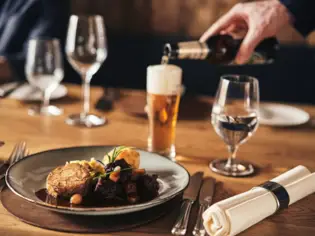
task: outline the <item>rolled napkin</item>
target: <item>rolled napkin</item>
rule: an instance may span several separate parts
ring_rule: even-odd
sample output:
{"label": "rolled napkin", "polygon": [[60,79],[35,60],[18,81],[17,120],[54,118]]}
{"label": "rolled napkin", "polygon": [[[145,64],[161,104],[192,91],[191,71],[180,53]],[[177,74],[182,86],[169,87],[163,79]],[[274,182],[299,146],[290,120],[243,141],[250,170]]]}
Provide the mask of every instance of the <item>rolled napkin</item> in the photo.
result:
{"label": "rolled napkin", "polygon": [[[248,191],[224,200],[217,203],[208,208],[203,214],[204,225],[207,232],[210,236],[231,236],[236,235],[241,232],[276,212],[278,208],[278,203],[277,199],[273,193],[261,187],[256,187]],[[271,180],[283,186],[286,190],[290,198],[289,205],[290,205],[303,198],[315,192],[315,173],[312,174],[305,166],[298,166]]]}

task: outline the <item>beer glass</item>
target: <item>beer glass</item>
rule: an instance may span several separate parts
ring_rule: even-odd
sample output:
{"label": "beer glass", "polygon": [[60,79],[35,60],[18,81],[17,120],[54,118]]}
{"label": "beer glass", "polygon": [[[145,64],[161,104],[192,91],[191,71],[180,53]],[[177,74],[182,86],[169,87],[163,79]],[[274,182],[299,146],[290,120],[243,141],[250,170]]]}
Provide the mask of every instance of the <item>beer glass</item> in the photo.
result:
{"label": "beer glass", "polygon": [[176,155],[175,146],[175,132],[177,120],[180,98],[182,78],[182,69],[174,65],[164,65],[155,65],[147,67],[147,110],[149,122],[148,150],[151,152],[155,152],[174,160]]}

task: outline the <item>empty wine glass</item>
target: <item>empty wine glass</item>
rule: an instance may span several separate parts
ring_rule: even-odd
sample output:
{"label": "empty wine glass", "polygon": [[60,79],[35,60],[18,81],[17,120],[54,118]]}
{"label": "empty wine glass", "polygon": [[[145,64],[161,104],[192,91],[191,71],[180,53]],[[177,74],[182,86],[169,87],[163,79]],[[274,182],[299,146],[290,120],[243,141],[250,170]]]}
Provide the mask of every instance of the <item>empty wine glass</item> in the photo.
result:
{"label": "empty wine glass", "polygon": [[97,72],[107,56],[107,42],[103,18],[97,15],[91,16],[82,16],[72,15],[70,18],[68,29],[66,44],[66,52],[68,60],[73,67],[82,77],[83,103],[83,109],[81,113],[70,115],[65,122],[70,125],[77,125],[89,127],[105,125],[106,119],[89,113],[90,109],[90,82],[93,75]]}
{"label": "empty wine glass", "polygon": [[254,133],[258,127],[259,94],[259,84],[257,79],[249,76],[239,75],[226,75],[221,77],[212,111],[212,124],[216,132],[224,141],[227,145],[230,156],[227,160],[215,160],[210,163],[210,168],[215,172],[223,175],[236,177],[241,176],[246,176],[254,173],[254,168],[252,164],[242,161],[236,160],[236,153],[240,145],[246,142]]}
{"label": "empty wine glass", "polygon": [[37,114],[49,116],[57,116],[62,114],[62,110],[55,106],[49,105],[50,97],[52,93],[58,86],[62,80],[64,75],[63,64],[59,40],[57,39],[31,39],[28,44],[28,48],[25,69],[27,79],[32,86],[38,88],[43,94],[43,101],[41,106],[35,107],[31,107],[28,114],[33,115]]}

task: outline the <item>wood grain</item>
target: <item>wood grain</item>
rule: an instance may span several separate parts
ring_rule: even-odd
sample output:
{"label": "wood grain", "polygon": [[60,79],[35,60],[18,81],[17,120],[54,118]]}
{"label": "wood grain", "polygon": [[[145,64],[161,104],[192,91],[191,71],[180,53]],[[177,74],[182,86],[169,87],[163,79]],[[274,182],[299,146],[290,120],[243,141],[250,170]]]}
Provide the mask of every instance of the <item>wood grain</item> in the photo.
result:
{"label": "wood grain", "polygon": [[[293,167],[302,164],[314,171],[315,167],[314,155],[315,151],[314,141],[315,137],[315,106],[299,105],[294,105],[310,113],[312,120],[307,124],[298,127],[286,128],[274,128],[261,125],[255,134],[246,144],[242,145],[237,156],[241,159],[253,162],[259,169],[256,175],[248,178],[229,178],[213,174],[208,167],[208,163],[213,159],[227,157],[227,151],[223,142],[214,131],[210,123],[208,115],[186,119],[180,119],[177,126],[177,136],[176,145],[178,154],[177,160],[192,174],[198,171],[204,171],[205,176],[214,176],[218,182],[216,197],[217,201],[249,189],[284,172]],[[68,114],[77,112],[81,109],[80,98],[80,86],[68,86],[69,92],[69,98],[62,99],[53,103],[63,108],[66,113],[59,117],[32,117],[27,115],[27,109],[30,105],[13,100],[5,99],[1,100],[0,126],[1,140],[5,141],[6,145],[0,148],[0,159],[7,159],[15,143],[21,140],[26,140],[31,153],[54,148],[83,145],[113,145],[122,144],[145,148],[147,136],[147,120],[140,116],[134,116],[124,112],[119,102],[115,105],[116,109],[107,113],[98,113],[108,117],[109,121],[108,125],[100,128],[90,129],[67,126],[64,121]],[[315,235],[315,196],[313,195],[291,206],[286,210],[265,220],[249,229],[240,235],[265,235],[271,236],[276,235]],[[45,230],[22,223],[10,214],[1,205],[0,210],[0,236],[42,235],[47,236],[53,235],[64,236],[68,234]],[[124,97],[131,101],[135,97],[143,97],[144,93],[140,91],[123,90]],[[91,94],[93,105],[102,94],[102,90],[93,86]],[[116,234],[117,235],[149,235],[153,232],[139,232],[135,230]],[[182,109],[193,112],[199,105],[181,106]],[[211,110],[211,98],[198,97],[202,103],[207,102]],[[154,235],[165,235],[164,231],[160,233],[157,229]]]}

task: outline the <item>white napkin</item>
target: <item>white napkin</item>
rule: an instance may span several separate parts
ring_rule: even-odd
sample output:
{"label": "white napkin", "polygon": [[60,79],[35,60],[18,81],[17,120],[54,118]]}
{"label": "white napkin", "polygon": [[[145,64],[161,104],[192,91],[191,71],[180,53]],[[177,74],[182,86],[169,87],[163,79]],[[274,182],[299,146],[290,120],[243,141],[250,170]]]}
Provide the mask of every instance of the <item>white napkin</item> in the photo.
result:
{"label": "white napkin", "polygon": [[[236,235],[241,232],[271,215],[277,210],[277,201],[272,193],[265,189],[260,187],[256,187],[248,191],[224,200],[217,203],[208,208],[204,213],[203,216],[204,225],[207,232],[210,236],[231,236]],[[271,180],[271,181],[276,182],[283,186],[287,191],[290,197],[289,205],[290,205],[303,198],[315,192],[315,173],[312,174],[305,166],[298,166]]]}

